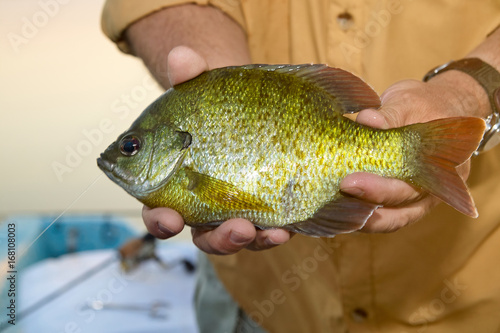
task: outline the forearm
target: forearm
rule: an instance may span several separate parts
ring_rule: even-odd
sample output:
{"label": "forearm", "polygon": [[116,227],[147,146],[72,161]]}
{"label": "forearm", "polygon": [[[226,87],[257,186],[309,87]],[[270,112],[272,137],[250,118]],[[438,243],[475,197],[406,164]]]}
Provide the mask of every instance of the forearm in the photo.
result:
{"label": "forearm", "polygon": [[476,57],[481,59],[497,69],[500,72],[500,26],[488,36],[484,42],[479,45],[472,51],[466,57]]}
{"label": "forearm", "polygon": [[214,68],[231,65],[239,65],[250,63],[250,59],[245,32],[236,22],[216,8],[212,7],[188,4],[179,6],[170,7],[152,14],[136,22],[126,30],[125,35],[133,54],[141,58],[152,74],[163,87],[170,88],[167,73],[167,56],[174,47],[182,45],[190,47],[206,60],[209,68]]}
{"label": "forearm", "polygon": [[[456,70],[452,70],[438,75],[433,78],[429,82],[433,83],[446,84],[453,88],[457,98],[458,104],[462,110],[458,115],[465,115],[476,116],[486,118],[492,111],[490,102],[486,93],[479,83],[467,74]],[[468,58],[478,58],[492,66],[500,72],[500,29],[496,29],[480,44],[465,57]]]}

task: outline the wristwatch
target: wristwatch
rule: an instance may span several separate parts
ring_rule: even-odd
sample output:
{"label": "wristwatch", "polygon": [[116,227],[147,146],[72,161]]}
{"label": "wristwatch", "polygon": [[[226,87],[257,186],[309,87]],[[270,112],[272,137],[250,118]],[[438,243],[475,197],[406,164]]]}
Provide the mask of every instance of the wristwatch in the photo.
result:
{"label": "wristwatch", "polygon": [[483,61],[477,58],[466,58],[460,60],[448,62],[431,70],[424,76],[423,81],[427,81],[436,75],[449,70],[459,70],[469,75],[477,81],[484,89],[488,95],[492,110],[492,114],[485,119],[486,123],[486,129],[482,140],[475,154],[476,155],[491,148],[500,143],[500,73],[490,65]]}

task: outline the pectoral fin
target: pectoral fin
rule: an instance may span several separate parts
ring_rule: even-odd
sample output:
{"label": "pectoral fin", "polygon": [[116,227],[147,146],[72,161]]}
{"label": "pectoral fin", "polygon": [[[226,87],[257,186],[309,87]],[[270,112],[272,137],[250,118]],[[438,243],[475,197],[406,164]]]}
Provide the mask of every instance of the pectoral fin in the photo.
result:
{"label": "pectoral fin", "polygon": [[249,210],[272,211],[274,210],[261,200],[253,195],[239,189],[235,186],[229,183],[201,173],[200,173],[187,169],[185,171],[189,180],[188,189],[194,194],[203,202],[213,208],[224,210]]}
{"label": "pectoral fin", "polygon": [[362,228],[368,219],[379,206],[375,204],[368,203],[355,198],[341,196],[339,199],[327,203],[310,218],[304,221],[288,225],[284,228],[290,231],[316,237],[332,237],[337,234],[353,232]]}

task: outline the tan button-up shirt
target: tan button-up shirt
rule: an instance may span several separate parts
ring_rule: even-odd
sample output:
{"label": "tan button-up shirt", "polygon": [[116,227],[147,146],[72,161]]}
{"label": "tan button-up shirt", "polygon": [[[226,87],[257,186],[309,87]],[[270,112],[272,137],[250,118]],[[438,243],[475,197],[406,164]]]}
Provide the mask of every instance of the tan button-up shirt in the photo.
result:
{"label": "tan button-up shirt", "polygon": [[[230,293],[252,319],[271,332],[467,332],[500,332],[500,147],[473,159],[469,184],[479,212],[477,221],[465,216],[442,204],[421,221],[391,234],[370,234],[356,233],[338,236],[332,239],[316,239],[298,235],[286,244],[263,252],[242,251],[235,255],[211,258],[221,279]],[[487,33],[500,23],[500,1],[410,0],[240,0],[199,0],[193,1],[171,0],[108,0],[103,13],[103,31],[126,52],[128,47],[120,37],[127,26],[149,13],[167,6],[188,2],[217,6],[240,24],[246,31],[253,61],[257,63],[323,63],[346,69],[360,76],[381,94],[391,83],[408,78],[420,79],[432,67],[463,56],[484,40]]]}

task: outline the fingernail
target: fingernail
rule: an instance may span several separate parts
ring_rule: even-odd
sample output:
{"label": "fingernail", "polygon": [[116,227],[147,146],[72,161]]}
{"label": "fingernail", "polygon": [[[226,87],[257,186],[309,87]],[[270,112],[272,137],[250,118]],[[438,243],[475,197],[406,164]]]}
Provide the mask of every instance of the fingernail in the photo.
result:
{"label": "fingernail", "polygon": [[229,237],[231,242],[237,245],[240,245],[248,243],[251,239],[247,236],[236,231],[231,231],[230,235]]}
{"label": "fingernail", "polygon": [[275,242],[273,239],[269,238],[271,237],[266,237],[264,240],[264,244],[266,244],[268,246],[274,246],[282,244],[280,243]]}
{"label": "fingernail", "polygon": [[158,228],[160,231],[166,235],[171,236],[175,235],[176,234],[165,225],[161,223],[158,222]]}
{"label": "fingernail", "polygon": [[356,197],[360,197],[360,198],[364,196],[364,191],[359,188],[355,187],[349,187],[345,188],[342,188],[341,190],[342,192],[350,195]]}

